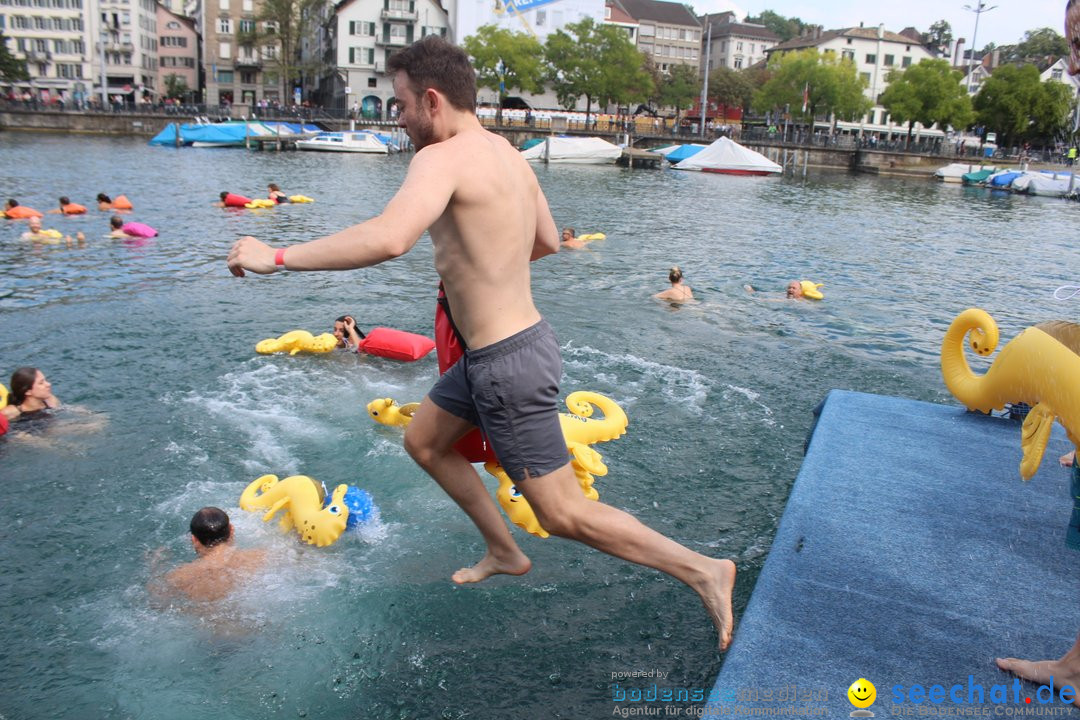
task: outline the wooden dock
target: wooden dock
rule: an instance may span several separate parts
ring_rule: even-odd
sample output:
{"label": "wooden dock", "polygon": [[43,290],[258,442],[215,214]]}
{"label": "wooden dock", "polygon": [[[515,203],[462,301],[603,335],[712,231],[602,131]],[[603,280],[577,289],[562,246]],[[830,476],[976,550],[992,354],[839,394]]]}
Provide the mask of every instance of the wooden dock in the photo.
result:
{"label": "wooden dock", "polygon": [[623,153],[617,161],[617,164],[634,168],[644,168],[657,169],[661,167],[664,156],[658,153],[627,147],[623,149]]}
{"label": "wooden dock", "polygon": [[317,133],[302,133],[300,134],[247,135],[245,138],[245,148],[252,150],[273,150],[277,151],[284,150],[296,150],[298,141],[309,139]]}

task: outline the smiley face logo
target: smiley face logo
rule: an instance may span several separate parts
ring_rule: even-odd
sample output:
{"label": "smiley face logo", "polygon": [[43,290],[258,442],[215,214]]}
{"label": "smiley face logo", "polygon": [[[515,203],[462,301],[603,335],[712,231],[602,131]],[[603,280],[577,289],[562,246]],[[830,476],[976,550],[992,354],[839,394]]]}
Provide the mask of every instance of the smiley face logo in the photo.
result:
{"label": "smiley face logo", "polygon": [[860,678],[849,687],[847,694],[849,700],[855,708],[865,709],[874,703],[876,699],[876,689],[874,685],[864,678]]}

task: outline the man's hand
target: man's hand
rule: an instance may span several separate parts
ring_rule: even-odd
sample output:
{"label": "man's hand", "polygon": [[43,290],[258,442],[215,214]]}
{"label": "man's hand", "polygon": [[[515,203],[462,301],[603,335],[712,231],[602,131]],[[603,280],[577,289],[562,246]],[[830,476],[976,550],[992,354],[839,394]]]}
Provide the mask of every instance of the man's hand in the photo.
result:
{"label": "man's hand", "polygon": [[277,268],[274,262],[275,252],[273,248],[251,236],[244,236],[237,241],[231,249],[227,260],[229,269],[234,276],[245,277],[245,270],[260,274],[272,274]]}

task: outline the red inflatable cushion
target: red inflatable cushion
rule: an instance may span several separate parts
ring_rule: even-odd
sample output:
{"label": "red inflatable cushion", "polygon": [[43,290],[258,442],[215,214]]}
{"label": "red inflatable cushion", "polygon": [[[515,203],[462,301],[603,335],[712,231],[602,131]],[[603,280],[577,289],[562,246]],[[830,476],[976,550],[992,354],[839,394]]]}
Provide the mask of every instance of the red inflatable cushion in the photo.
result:
{"label": "red inflatable cushion", "polygon": [[1,414],[0,415],[0,436],[1,436],[7,433],[9,429],[9,421],[7,417]]}
{"label": "red inflatable cushion", "polygon": [[243,207],[252,201],[251,198],[249,198],[231,193],[228,193],[224,200],[224,205],[227,207]]}
{"label": "red inflatable cushion", "polygon": [[393,329],[380,327],[372,329],[360,343],[359,348],[361,352],[403,361],[415,361],[429,353],[435,346],[435,342],[426,336]]}

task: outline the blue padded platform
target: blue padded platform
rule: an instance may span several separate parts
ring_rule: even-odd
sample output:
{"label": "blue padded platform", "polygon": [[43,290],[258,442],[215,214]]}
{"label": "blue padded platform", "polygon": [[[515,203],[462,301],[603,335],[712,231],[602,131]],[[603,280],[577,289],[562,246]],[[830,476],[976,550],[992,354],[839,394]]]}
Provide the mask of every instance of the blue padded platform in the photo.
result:
{"label": "blue padded platform", "polygon": [[[1065,654],[1080,629],[1080,553],[1064,546],[1072,506],[1069,470],[1058,465],[1058,457],[1072,448],[1059,425],[1055,427],[1038,473],[1026,484],[1019,476],[1021,422],[964,411],[961,407],[835,390],[829,394],[770,551],[705,710],[705,716],[772,715],[782,707],[822,708],[825,717],[847,717],[853,708],[846,689],[861,676],[876,685],[878,699],[869,709],[878,717],[917,715],[920,705],[893,703],[893,685],[955,685],[981,684],[988,694],[992,685],[1008,684],[1011,702],[1013,678],[993,665],[997,655],[1049,660]],[[788,702],[775,699],[784,688],[797,698],[813,695],[819,700]],[[1038,705],[1034,701],[1021,710],[1038,707],[1069,713],[1062,704]],[[1023,683],[1020,702],[1034,695],[1037,685]],[[945,699],[936,709],[971,707]],[[987,700],[990,716],[996,708]]]}

